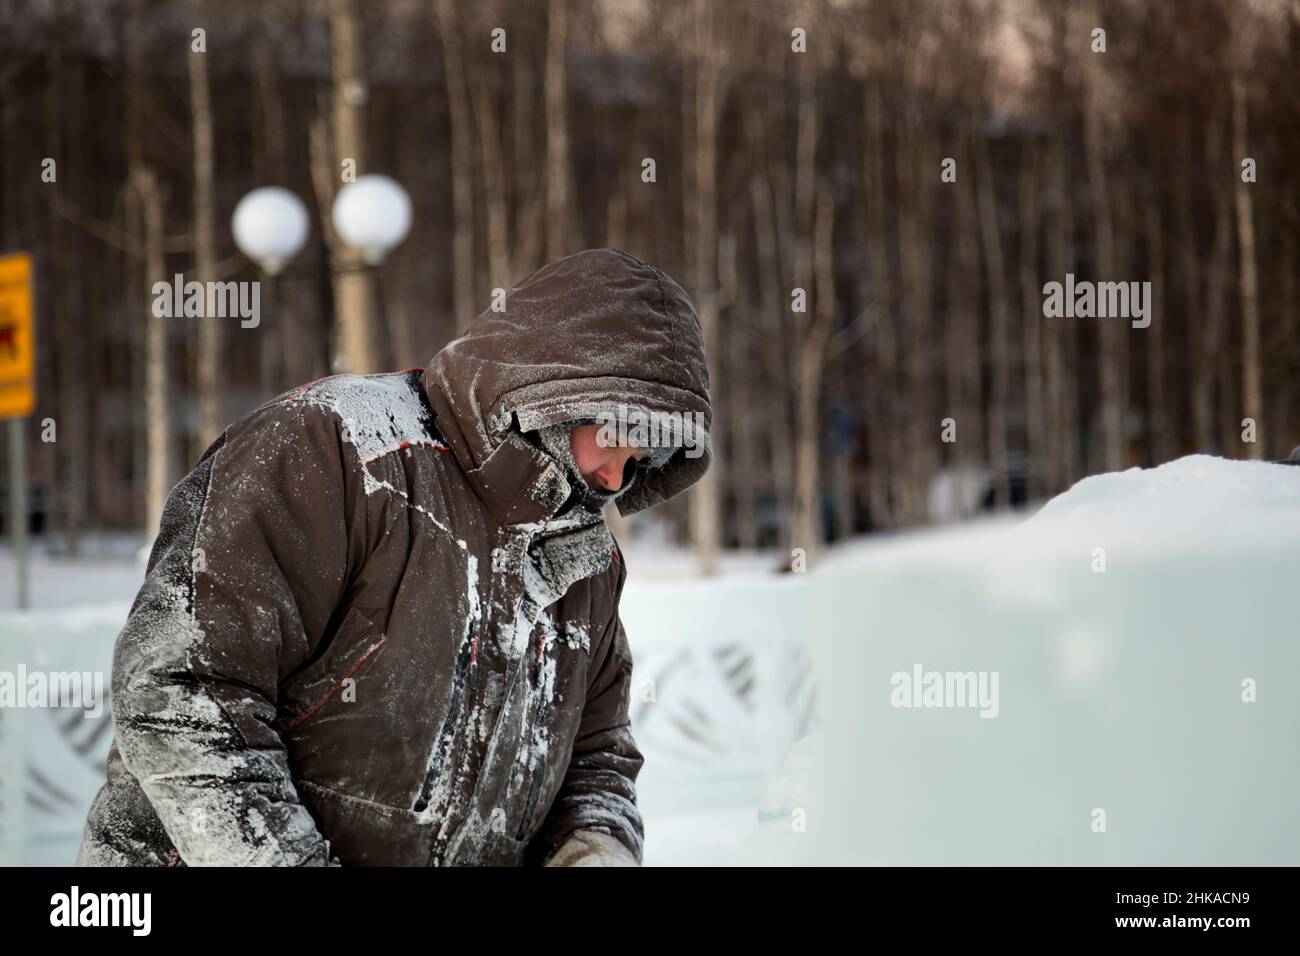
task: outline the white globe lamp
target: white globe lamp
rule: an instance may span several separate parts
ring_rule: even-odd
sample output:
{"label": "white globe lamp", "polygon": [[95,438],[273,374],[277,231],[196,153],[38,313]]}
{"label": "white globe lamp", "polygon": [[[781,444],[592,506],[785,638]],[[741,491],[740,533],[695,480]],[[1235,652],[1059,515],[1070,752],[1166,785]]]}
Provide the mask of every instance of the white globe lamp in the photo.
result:
{"label": "white globe lamp", "polygon": [[232,215],[232,229],[236,244],[242,253],[257,263],[267,275],[276,276],[302,248],[308,236],[309,222],[306,207],[295,194],[281,187],[264,187],[253,190],[239,200]]}
{"label": "white globe lamp", "polygon": [[411,202],[405,189],[391,177],[378,174],[365,175],[346,185],[338,192],[332,210],[332,220],[341,239],[359,252],[368,265],[378,265],[408,234],[411,221]]}

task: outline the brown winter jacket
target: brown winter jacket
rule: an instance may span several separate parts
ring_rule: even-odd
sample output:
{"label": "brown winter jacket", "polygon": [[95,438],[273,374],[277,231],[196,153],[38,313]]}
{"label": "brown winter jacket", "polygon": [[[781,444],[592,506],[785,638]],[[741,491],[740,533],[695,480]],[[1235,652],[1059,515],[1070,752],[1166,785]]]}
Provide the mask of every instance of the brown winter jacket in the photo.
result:
{"label": "brown winter jacket", "polygon": [[708,377],[699,323],[684,289],[655,267],[615,249],[580,252],[541,268],[507,293],[503,311],[487,310],[423,370],[364,376],[336,375],[286,393],[230,425],[170,494],[142,587],[115,648],[112,680],[114,733],[107,780],[90,809],[78,863],[93,865],[519,865],[545,862],[576,831],[604,832],[640,861],[643,833],[634,787],[642,759],[628,726],[631,656],[617,607],[627,571],[613,542],[532,625],[518,626],[528,543],[569,495],[563,469],[519,433],[619,406],[703,416],[687,436],[703,453],[678,452],[664,468],[640,473],[617,503],[625,515],[678,495],[702,475],[710,462]]}

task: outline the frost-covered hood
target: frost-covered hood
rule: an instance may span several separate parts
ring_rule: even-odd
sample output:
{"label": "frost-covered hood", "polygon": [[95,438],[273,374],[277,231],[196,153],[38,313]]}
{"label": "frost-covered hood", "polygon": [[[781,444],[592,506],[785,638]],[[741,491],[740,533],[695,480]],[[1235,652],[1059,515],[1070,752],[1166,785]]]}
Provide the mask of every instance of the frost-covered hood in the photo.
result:
{"label": "frost-covered hood", "polygon": [[501,310],[485,309],[465,333],[434,356],[424,373],[424,386],[437,415],[437,427],[485,503],[503,524],[542,520],[568,495],[568,483],[550,458],[518,434],[562,421],[616,413],[620,405],[642,414],[680,415],[686,440],[700,451],[693,459],[681,448],[664,467],[641,473],[616,504],[624,516],[681,494],[703,475],[711,462],[709,381],[702,334],[690,296],[663,271],[621,250],[606,248],[581,251],[538,269],[506,293]]}

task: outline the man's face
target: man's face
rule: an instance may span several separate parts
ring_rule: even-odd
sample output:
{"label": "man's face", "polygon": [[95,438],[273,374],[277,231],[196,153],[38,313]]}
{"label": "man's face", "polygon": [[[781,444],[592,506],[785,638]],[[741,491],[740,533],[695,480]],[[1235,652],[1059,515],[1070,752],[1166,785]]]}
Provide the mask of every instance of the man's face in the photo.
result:
{"label": "man's face", "polygon": [[575,463],[589,486],[597,490],[615,492],[621,487],[627,462],[631,460],[644,460],[649,454],[643,449],[626,445],[602,447],[597,438],[603,426],[599,424],[577,426],[570,431],[570,442]]}

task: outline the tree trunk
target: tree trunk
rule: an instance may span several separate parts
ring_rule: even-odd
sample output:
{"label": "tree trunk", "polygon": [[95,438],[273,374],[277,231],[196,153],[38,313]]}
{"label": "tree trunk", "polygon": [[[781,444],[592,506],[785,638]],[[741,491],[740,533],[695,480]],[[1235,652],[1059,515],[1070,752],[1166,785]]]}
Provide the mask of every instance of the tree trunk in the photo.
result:
{"label": "tree trunk", "polygon": [[[984,411],[982,370],[985,358],[984,344],[981,340],[979,299],[980,271],[979,232],[981,226],[977,192],[963,186],[951,192],[954,208],[952,213],[954,258],[948,273],[948,314],[944,332],[947,378],[948,414],[957,424],[952,460],[962,488],[985,460],[981,450],[981,437],[989,431]],[[974,137],[968,133],[963,139],[969,155],[974,149]]]}
{"label": "tree trunk", "polygon": [[[1177,163],[1176,180],[1177,187],[1178,243],[1179,268],[1182,278],[1182,306],[1186,330],[1186,367],[1189,371],[1187,386],[1191,411],[1191,441],[1194,451],[1207,452],[1214,446],[1210,437],[1211,421],[1211,382],[1199,379],[1203,363],[1201,355],[1204,339],[1205,307],[1200,278],[1202,272],[1197,245],[1195,214],[1196,188],[1189,163]],[[1190,114],[1185,114],[1181,132],[1181,151],[1184,156],[1195,155],[1195,145]]]}
{"label": "tree trunk", "polygon": [[[362,65],[362,23],[356,13],[355,0],[332,0],[331,11],[333,89],[334,176],[339,177],[342,161],[353,160],[359,176],[366,169],[365,112],[368,90]],[[338,332],[335,371],[363,374],[379,371],[386,362],[377,336],[378,328],[373,316],[374,303],[373,274],[363,266],[359,252],[336,240],[331,253]]]}
{"label": "tree trunk", "polygon": [[[896,195],[907,199],[898,203],[904,334],[903,402],[910,411],[906,424],[900,423],[906,434],[906,482],[901,486],[900,512],[908,525],[922,524],[927,514],[928,486],[935,473],[939,440],[939,417],[934,414],[935,404],[930,376],[933,353],[933,295],[931,270],[934,240],[933,215],[939,160],[918,109],[912,108],[900,120],[895,153]],[[923,88],[918,76],[907,83],[910,90]]]}
{"label": "tree trunk", "polygon": [[143,0],[133,0],[127,22],[127,134],[128,190],[138,231],[131,236],[144,250],[143,262],[132,262],[141,294],[135,299],[145,311],[144,372],[143,384],[145,421],[145,539],[151,541],[157,534],[170,482],[169,441],[172,427],[168,397],[167,350],[167,319],[156,315],[151,307],[153,283],[165,279],[166,267],[163,249],[163,225],[165,194],[156,176],[146,163],[144,118],[147,114],[143,78],[143,45],[142,24],[145,8]]}
{"label": "tree trunk", "polygon": [[[1098,322],[1098,428],[1100,440],[1100,454],[1089,453],[1089,464],[1094,469],[1109,472],[1122,470],[1125,464],[1125,443],[1127,339],[1128,324],[1112,316]],[[1113,223],[1103,147],[1102,119],[1109,105],[1101,102],[1099,67],[1094,65],[1087,85],[1084,124],[1084,150],[1092,209],[1096,272],[1092,279],[1097,282],[1121,281],[1116,269]]]}
{"label": "tree trunk", "polygon": [[545,205],[544,188],[530,172],[537,166],[534,143],[535,91],[535,74],[532,63],[520,52],[511,57],[513,85],[512,105],[514,138],[515,202],[515,228],[516,242],[511,260],[520,278],[536,270],[543,246],[541,220]]}
{"label": "tree trunk", "polygon": [[[694,118],[694,166],[693,189],[684,191],[687,224],[693,223],[693,255],[694,294],[707,358],[711,393],[716,397],[722,393],[717,375],[718,324],[716,187],[718,102],[719,84],[717,62],[713,54],[714,8],[707,0],[700,0],[695,7],[698,46],[694,49],[693,68],[694,85],[686,87],[687,95],[694,98],[694,109],[685,112]],[[716,454],[711,467],[689,492],[691,539],[700,574],[707,577],[716,574],[721,540],[720,487],[722,466],[720,425],[726,415],[715,414],[713,440]]]}
{"label": "tree trunk", "polygon": [[[453,306],[458,334],[464,332],[478,311],[476,288],[477,262],[474,255],[473,174],[471,113],[455,0],[438,0],[436,9],[443,42],[444,62],[450,120],[453,227],[452,247],[453,253]],[[509,283],[509,279],[497,275],[492,281]]]}
{"label": "tree trunk", "polygon": [[975,154],[977,158],[977,194],[990,315],[990,353],[992,360],[991,390],[988,415],[986,419],[989,461],[993,472],[995,504],[1010,506],[1009,463],[1007,449],[1008,406],[1011,375],[1008,326],[1008,305],[1003,250],[993,178],[993,168],[987,139],[981,135]]}
{"label": "tree trunk", "polygon": [[824,208],[817,193],[816,152],[818,133],[816,66],[810,52],[797,56],[798,103],[793,216],[795,227],[792,243],[794,287],[804,290],[806,307],[811,310],[805,321],[795,312],[792,324],[799,336],[796,354],[796,415],[794,436],[794,486],[791,506],[790,549],[802,549],[809,560],[822,544],[817,508],[819,449],[823,427],[818,415],[818,401],[826,334],[819,335],[822,309],[833,309],[833,292],[829,286],[816,288],[820,232],[831,227],[818,219],[820,214],[830,218],[834,207]]}
{"label": "tree trunk", "polygon": [[[792,500],[794,483],[793,451],[790,440],[793,430],[786,394],[789,377],[787,370],[788,353],[784,347],[781,332],[785,325],[786,308],[777,248],[777,225],[769,176],[770,164],[759,110],[746,107],[744,114],[747,142],[756,159],[750,171],[750,195],[753,208],[757,274],[756,279],[760,336],[759,353],[762,373],[761,400],[754,413],[769,426],[763,430],[769,441],[767,460],[771,463],[767,472],[768,490],[775,500],[782,503]],[[787,522],[778,532],[778,539],[784,541],[789,531]]]}
{"label": "tree trunk", "polygon": [[1044,357],[1044,321],[1037,254],[1041,216],[1040,179],[1038,154],[1029,146],[1024,146],[1019,172],[1019,270],[1025,363],[1026,457],[1026,496],[1032,502],[1045,495],[1050,486],[1048,417],[1049,401],[1045,380]]}
{"label": "tree trunk", "polygon": [[867,220],[865,228],[869,288],[866,306],[871,337],[875,344],[875,376],[865,394],[869,462],[868,496],[873,528],[884,530],[898,525],[898,505],[904,480],[899,429],[893,426],[898,397],[898,350],[894,316],[894,288],[887,216],[887,187],[884,168],[884,130],[882,78],[869,72],[864,75],[864,182]]}
{"label": "tree trunk", "polygon": [[[193,203],[194,214],[193,237],[195,252],[195,280],[204,284],[216,280],[215,162],[208,54],[191,49],[188,55],[190,100],[192,125]],[[220,433],[225,424],[222,409],[222,386],[220,371],[222,318],[206,315],[200,322],[198,329],[196,382],[198,393],[197,441],[199,450],[206,449]],[[259,324],[258,334],[264,336],[272,324]],[[262,350],[274,353],[274,348],[263,342]]]}
{"label": "tree trunk", "polygon": [[[1233,429],[1223,428],[1220,435],[1216,435],[1216,425],[1222,423],[1215,409],[1223,409],[1225,396],[1221,390],[1216,400],[1216,387],[1220,385],[1222,339],[1225,331],[1229,291],[1233,229],[1231,200],[1223,198],[1222,190],[1211,190],[1215,211],[1215,239],[1209,262],[1203,321],[1197,325],[1200,331],[1192,387],[1198,453],[1213,453],[1221,450],[1232,456],[1239,452],[1239,440],[1232,440]],[[1218,134],[1223,125],[1221,116],[1216,110],[1207,139],[1207,169],[1222,169],[1224,153]],[[1241,419],[1236,416],[1225,419],[1230,426]]]}
{"label": "tree trunk", "polygon": [[502,157],[496,108],[486,84],[480,84],[477,101],[483,174],[486,197],[488,262],[490,275],[489,288],[509,288],[512,272],[509,259],[508,210],[505,173]]}
{"label": "tree trunk", "polygon": [[794,515],[792,526],[791,547],[804,549],[809,562],[822,545],[819,499],[819,452],[824,429],[818,402],[825,360],[826,346],[835,313],[833,228],[834,222],[834,203],[829,193],[823,190],[817,195],[813,242],[816,277],[816,285],[812,320],[799,355],[798,402],[798,422],[795,438],[797,452]]}
{"label": "tree trunk", "polygon": [[[1278,358],[1289,368],[1300,366],[1300,306],[1297,302],[1297,274],[1300,264],[1297,260],[1296,233],[1288,229],[1279,243],[1280,269],[1280,291],[1278,315],[1278,333],[1271,338],[1275,345],[1268,350],[1271,356],[1276,348]],[[1293,417],[1293,404],[1297,389],[1295,375],[1286,373],[1281,379],[1274,393],[1272,424],[1274,457],[1288,456],[1293,448],[1300,447],[1300,432]],[[1293,198],[1291,209],[1300,208]]]}
{"label": "tree trunk", "polygon": [[1267,430],[1263,417],[1263,406],[1257,264],[1256,260],[1252,186],[1242,179],[1240,161],[1248,155],[1248,98],[1245,80],[1238,74],[1233,79],[1233,152],[1235,171],[1235,191],[1240,279],[1240,302],[1242,326],[1242,417],[1253,419],[1256,429],[1256,441],[1245,446],[1246,458],[1257,459],[1264,458]]}
{"label": "tree trunk", "polygon": [[552,261],[571,253],[569,224],[570,166],[567,113],[568,0],[550,0],[544,80],[545,110],[547,121],[546,167],[546,200],[547,206],[546,259]]}
{"label": "tree trunk", "polygon": [[[1051,411],[1049,415],[1054,452],[1050,493],[1059,493],[1075,481],[1080,473],[1078,442],[1079,417],[1077,413],[1078,397],[1073,357],[1078,347],[1078,331],[1072,319],[1063,318],[1045,319],[1047,386]],[[1073,181],[1070,176],[1069,159],[1063,139],[1054,141],[1051,182],[1053,215],[1049,225],[1047,247],[1050,274],[1053,280],[1062,282],[1075,266],[1073,239],[1074,222],[1072,200]]]}
{"label": "tree trunk", "polygon": [[1170,438],[1171,429],[1164,359],[1164,316],[1156,304],[1163,300],[1164,280],[1164,237],[1159,203],[1149,192],[1144,208],[1148,255],[1148,271],[1153,291],[1153,301],[1147,304],[1151,310],[1149,327],[1142,332],[1146,338],[1147,374],[1147,446],[1152,466],[1162,463],[1172,458]]}
{"label": "tree trunk", "polygon": [[[262,397],[273,397],[289,384],[310,381],[315,377],[309,351],[287,346],[315,336],[315,330],[298,328],[302,311],[291,305],[290,288],[274,279],[262,276],[262,320],[255,333],[259,336],[260,384]],[[254,48],[254,58],[259,120],[258,130],[260,182],[284,186],[290,181],[286,156],[284,110],[274,48],[265,33],[259,33]]]}
{"label": "tree trunk", "polygon": [[[147,305],[145,352],[145,399],[147,466],[146,489],[146,532],[151,539],[159,528],[166,497],[171,487],[170,472],[169,439],[171,432],[170,404],[168,399],[167,346],[167,319],[156,315]],[[144,268],[144,287],[149,289],[157,278],[166,274],[162,243],[163,239],[164,193],[154,174],[147,167],[138,166],[132,174],[132,187],[139,198],[143,226]]]}
{"label": "tree trunk", "polygon": [[719,273],[721,300],[725,304],[729,318],[726,328],[729,357],[728,389],[731,427],[727,430],[732,442],[735,467],[728,472],[732,479],[735,504],[736,537],[741,548],[752,550],[758,548],[757,479],[760,467],[754,432],[760,419],[750,346],[752,339],[733,319],[738,315],[752,316],[756,311],[747,292],[749,284],[742,286],[738,277],[738,245],[734,233],[728,232],[722,237]]}

